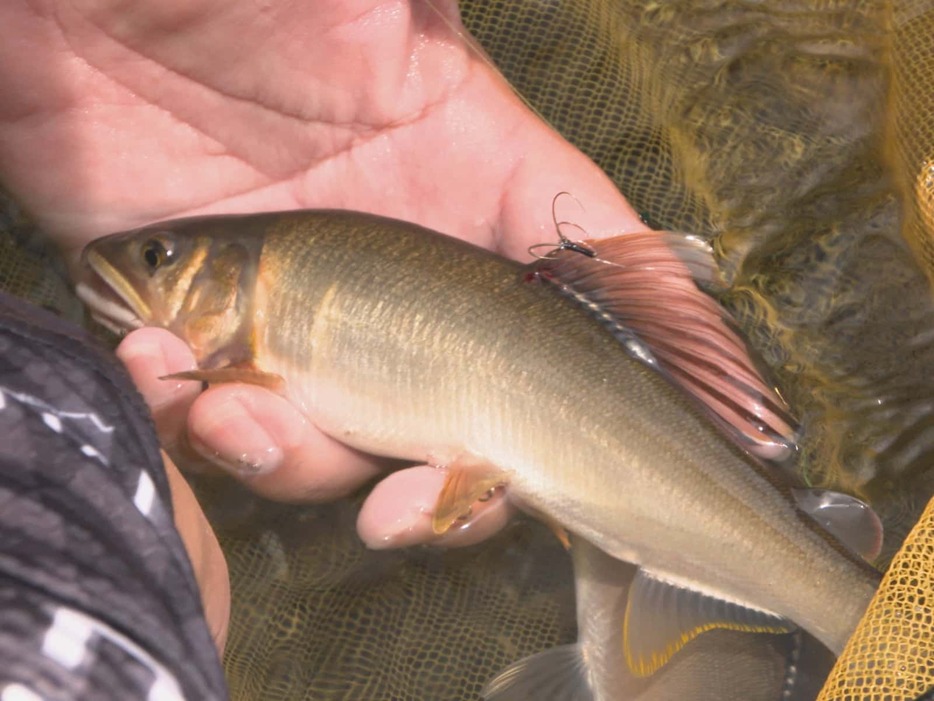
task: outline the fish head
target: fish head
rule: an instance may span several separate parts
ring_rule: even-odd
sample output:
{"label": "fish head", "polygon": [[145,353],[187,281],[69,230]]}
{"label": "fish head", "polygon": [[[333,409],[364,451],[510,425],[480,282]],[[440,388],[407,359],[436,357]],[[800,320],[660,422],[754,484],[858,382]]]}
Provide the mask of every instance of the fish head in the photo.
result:
{"label": "fish head", "polygon": [[190,345],[201,367],[239,362],[248,359],[253,307],[252,298],[263,237],[261,233],[243,229],[240,219],[229,217],[198,217],[160,223],[104,237],[88,244],[82,253],[82,277],[76,288],[77,294],[88,306],[97,321],[119,335],[144,326],[160,327],[171,331]]}

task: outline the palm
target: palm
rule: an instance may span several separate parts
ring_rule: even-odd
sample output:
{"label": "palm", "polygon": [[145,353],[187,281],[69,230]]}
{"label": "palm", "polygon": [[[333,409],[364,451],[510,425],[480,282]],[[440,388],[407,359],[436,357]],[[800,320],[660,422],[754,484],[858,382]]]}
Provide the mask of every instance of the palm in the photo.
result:
{"label": "palm", "polygon": [[[73,2],[4,3],[0,20],[21,41],[0,43],[0,65],[16,66],[16,71],[0,73],[4,94],[32,94],[32,100],[0,104],[0,158],[9,164],[3,178],[48,229],[73,251],[97,235],[154,220],[194,213],[326,206],[368,210],[412,220],[519,257],[530,243],[553,238],[550,198],[561,189],[573,192],[586,205],[585,225],[598,230],[636,225],[632,213],[598,169],[534,118],[451,28],[457,12],[448,2],[437,2],[449,21],[427,3],[321,0],[303,3],[211,3],[206,0],[125,4],[112,0]],[[54,16],[56,24],[38,22],[32,8]],[[36,59],[23,62],[24,50]]]}
{"label": "palm", "polygon": [[[567,216],[593,235],[642,227],[634,213],[600,170],[531,114],[459,35],[454,0],[144,0],[14,0],[0,3],[0,128],[0,178],[72,257],[87,241],[106,233],[187,214],[325,207],[360,209],[406,219],[479,243],[513,257],[524,257],[529,244],[555,239],[551,205],[555,193],[569,191],[582,203]],[[190,350],[165,332],[142,331],[131,335],[119,351],[153,409],[165,445],[184,444],[186,435],[205,456],[276,455],[267,474],[240,476],[268,496],[293,499],[334,497],[379,473],[382,464],[322,436],[281,398],[255,387],[221,386],[200,394],[188,383],[179,388],[155,378],[192,367]],[[423,513],[440,487],[437,470],[400,472],[377,488],[367,534],[371,543],[399,544],[429,537]],[[391,542],[380,540],[380,523],[393,523],[408,535]]]}

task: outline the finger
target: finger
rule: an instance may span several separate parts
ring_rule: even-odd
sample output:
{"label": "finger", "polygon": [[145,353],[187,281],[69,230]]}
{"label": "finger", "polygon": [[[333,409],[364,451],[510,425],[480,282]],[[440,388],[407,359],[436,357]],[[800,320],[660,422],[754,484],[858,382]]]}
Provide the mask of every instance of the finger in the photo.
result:
{"label": "finger", "polygon": [[190,348],[180,339],[164,329],[144,328],[131,332],[121,343],[115,352],[127,368],[134,382],[150,408],[162,445],[169,451],[184,442],[187,416],[190,406],[202,389],[199,383],[158,379],[168,374],[196,369],[196,363]]}
{"label": "finger", "polygon": [[194,401],[189,414],[188,433],[193,448],[204,457],[214,462],[262,496],[280,501],[297,502],[328,500],[344,496],[383,471],[385,461],[352,449],[322,433],[288,400],[264,388],[249,385],[231,384],[211,387]]}
{"label": "finger", "polygon": [[493,535],[504,527],[516,511],[503,494],[499,493],[486,502],[478,502],[473,505],[470,517],[441,536],[436,535],[432,529],[432,516],[437,498],[444,484],[446,473],[442,468],[420,466],[400,470],[388,476],[375,487],[365,502],[358,517],[357,526],[358,533],[367,546],[373,549],[388,549],[420,544],[431,544],[449,547],[461,547],[479,542]]}

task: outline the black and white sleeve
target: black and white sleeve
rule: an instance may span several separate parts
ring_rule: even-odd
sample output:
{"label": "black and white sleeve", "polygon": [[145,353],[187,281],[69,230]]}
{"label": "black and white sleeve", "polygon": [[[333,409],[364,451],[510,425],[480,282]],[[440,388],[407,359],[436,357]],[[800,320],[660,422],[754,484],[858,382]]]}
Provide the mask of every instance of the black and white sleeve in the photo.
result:
{"label": "black and white sleeve", "polygon": [[205,621],[193,572],[173,522],[169,488],[147,409],[123,368],[75,327],[12,298],[0,294],[0,701],[176,701],[208,701],[227,698],[220,664]]}

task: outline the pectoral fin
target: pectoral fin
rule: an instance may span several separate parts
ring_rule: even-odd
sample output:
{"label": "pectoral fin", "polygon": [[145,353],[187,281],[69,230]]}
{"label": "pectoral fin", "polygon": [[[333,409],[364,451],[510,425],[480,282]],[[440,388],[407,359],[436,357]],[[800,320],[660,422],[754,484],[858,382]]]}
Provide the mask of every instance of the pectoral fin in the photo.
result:
{"label": "pectoral fin", "polygon": [[437,500],[432,520],[432,527],[435,534],[439,535],[445,533],[459,519],[469,514],[473,504],[493,489],[507,483],[507,476],[501,469],[487,462],[465,455],[447,466],[447,477]]}
{"label": "pectoral fin", "polygon": [[656,231],[632,233],[606,239],[581,242],[582,248],[563,247],[536,263],[532,269],[534,275],[553,284],[605,324],[632,356],[656,369],[697,398],[739,445],[764,459],[780,462],[788,460],[796,450],[797,428],[783,399],[759,372],[744,341],[736,334],[727,313],[716,300],[698,290],[698,282],[709,288],[716,285],[718,272],[708,244],[696,237]]}
{"label": "pectoral fin", "polygon": [[640,568],[631,585],[623,625],[623,643],[625,660],[630,671],[636,677],[650,676],[663,666],[685,645],[703,632],[715,629],[762,633],[785,633],[794,630],[795,626],[781,617],[768,612],[725,601],[703,593],[673,584],[650,572]]}
{"label": "pectoral fin", "polygon": [[257,385],[281,394],[285,387],[285,381],[280,375],[247,368],[233,367],[197,370],[174,373],[160,377],[161,380],[187,380],[211,383],[229,383],[238,382]]}
{"label": "pectoral fin", "polygon": [[519,661],[506,668],[481,691],[481,697],[486,701],[594,701],[594,697],[587,679],[587,672],[579,645],[573,644],[553,648]]}

